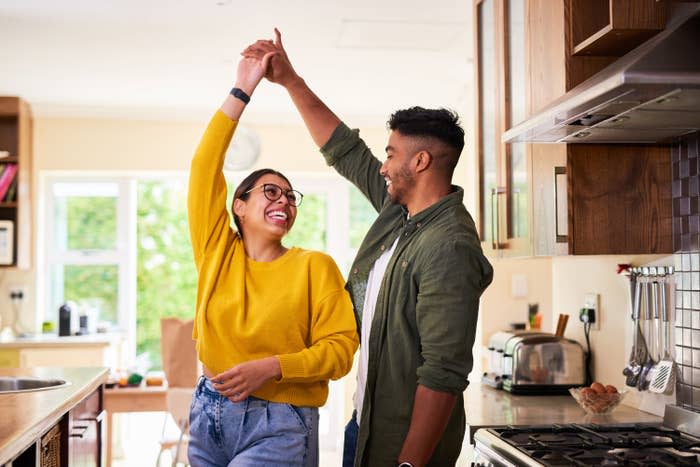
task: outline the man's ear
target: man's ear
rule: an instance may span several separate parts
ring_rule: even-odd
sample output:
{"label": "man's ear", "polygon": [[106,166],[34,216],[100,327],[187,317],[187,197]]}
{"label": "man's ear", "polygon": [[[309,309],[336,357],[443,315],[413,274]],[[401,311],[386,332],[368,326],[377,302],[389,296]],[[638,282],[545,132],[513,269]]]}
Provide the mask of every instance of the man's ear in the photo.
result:
{"label": "man's ear", "polygon": [[246,208],[246,204],[245,201],[241,200],[240,198],[236,198],[233,203],[233,210],[234,214],[240,218],[244,217],[245,212]]}
{"label": "man's ear", "polygon": [[415,155],[416,172],[421,172],[427,169],[431,165],[433,156],[426,150],[421,150]]}

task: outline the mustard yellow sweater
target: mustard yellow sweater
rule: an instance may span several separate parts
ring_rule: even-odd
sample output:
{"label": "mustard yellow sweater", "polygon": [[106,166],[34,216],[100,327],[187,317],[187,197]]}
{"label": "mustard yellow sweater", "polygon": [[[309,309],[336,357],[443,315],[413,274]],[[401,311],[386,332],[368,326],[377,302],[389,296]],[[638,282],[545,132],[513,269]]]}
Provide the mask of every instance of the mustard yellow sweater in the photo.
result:
{"label": "mustard yellow sweater", "polygon": [[222,171],[224,155],[237,124],[219,110],[210,122],[193,159],[190,174],[188,205],[190,232],[198,275],[195,324],[193,334],[200,359],[205,366],[216,374],[243,362],[276,355],[280,361],[282,377],[279,381],[270,381],[253,394],[258,398],[301,406],[322,406],[327,399],[329,379],[338,379],[349,372],[358,343],[355,321],[349,296],[344,288],[344,280],[333,259],[323,253],[293,248],[272,262],[257,262],[247,258],[242,241],[231,227],[226,204],[226,186]]}

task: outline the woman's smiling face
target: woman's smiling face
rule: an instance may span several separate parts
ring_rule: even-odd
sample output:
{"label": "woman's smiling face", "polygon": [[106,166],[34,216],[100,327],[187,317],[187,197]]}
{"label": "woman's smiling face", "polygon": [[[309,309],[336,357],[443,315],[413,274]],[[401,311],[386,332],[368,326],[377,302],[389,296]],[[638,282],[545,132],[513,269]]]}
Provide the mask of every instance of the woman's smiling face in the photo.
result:
{"label": "woman's smiling face", "polygon": [[[286,192],[292,189],[288,182],[281,177],[273,174],[265,174],[256,181],[245,199],[237,199],[234,203],[234,211],[239,218],[245,235],[263,235],[267,234],[281,239],[293,226],[297,213],[297,207],[290,204]],[[282,192],[278,199],[273,201],[268,198],[264,190],[264,184],[276,185],[281,188]]]}

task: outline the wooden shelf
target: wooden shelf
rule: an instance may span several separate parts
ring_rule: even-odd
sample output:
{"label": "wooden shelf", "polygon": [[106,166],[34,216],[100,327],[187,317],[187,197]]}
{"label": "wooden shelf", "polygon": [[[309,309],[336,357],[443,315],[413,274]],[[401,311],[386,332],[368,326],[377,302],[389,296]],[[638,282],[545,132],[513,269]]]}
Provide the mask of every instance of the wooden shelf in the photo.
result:
{"label": "wooden shelf", "polygon": [[664,29],[665,23],[665,13],[664,4],[655,0],[570,0],[569,12],[570,16],[569,24],[572,29],[571,34],[571,54],[577,56],[622,56]]}
{"label": "wooden shelf", "polygon": [[11,202],[0,202],[0,219],[10,221],[14,224],[13,247],[13,259],[12,263],[2,267],[15,267],[28,270],[31,266],[31,246],[33,242],[33,237],[31,204],[31,191],[32,133],[32,121],[31,110],[27,102],[18,97],[12,96],[0,96],[0,149],[9,152],[9,156],[0,158],[0,167],[9,164],[16,164],[18,169],[15,175],[17,185],[16,198]]}

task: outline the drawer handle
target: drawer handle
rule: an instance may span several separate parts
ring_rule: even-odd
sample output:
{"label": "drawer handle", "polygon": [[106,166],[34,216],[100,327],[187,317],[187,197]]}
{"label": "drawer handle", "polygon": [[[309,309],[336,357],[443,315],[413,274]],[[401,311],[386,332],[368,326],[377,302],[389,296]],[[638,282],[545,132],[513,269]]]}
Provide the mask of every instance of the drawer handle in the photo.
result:
{"label": "drawer handle", "polygon": [[83,438],[86,432],[88,431],[89,427],[88,425],[83,426],[81,425],[79,426],[74,426],[71,431],[70,436],[70,437]]}
{"label": "drawer handle", "polygon": [[94,417],[90,417],[80,418],[77,420],[84,421],[93,421],[99,423],[101,423],[104,419],[106,415],[106,411],[102,410]]}

